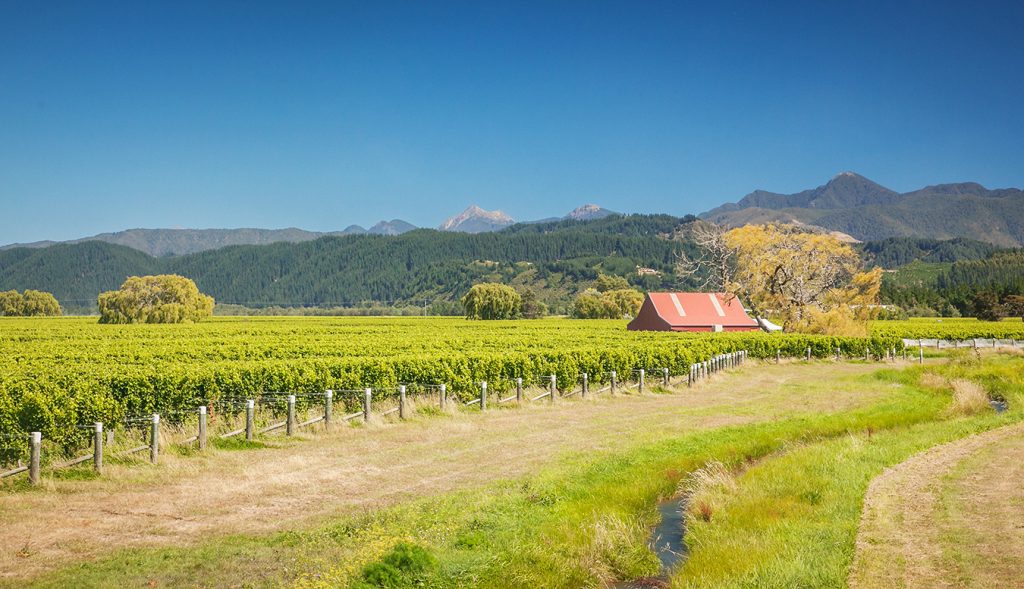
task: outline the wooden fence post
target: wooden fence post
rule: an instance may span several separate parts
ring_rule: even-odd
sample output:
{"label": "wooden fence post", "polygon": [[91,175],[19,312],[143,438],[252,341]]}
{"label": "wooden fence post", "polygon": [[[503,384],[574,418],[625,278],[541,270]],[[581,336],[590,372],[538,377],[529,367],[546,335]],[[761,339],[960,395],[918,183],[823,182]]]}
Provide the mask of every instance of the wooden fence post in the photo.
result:
{"label": "wooden fence post", "polygon": [[245,437],[246,441],[250,442],[253,441],[254,429],[254,400],[250,399],[246,401],[246,414]]}
{"label": "wooden fence post", "polygon": [[294,434],[295,422],[296,422],[295,411],[296,395],[289,395],[287,401],[286,433],[287,437]]}
{"label": "wooden fence post", "polygon": [[365,388],[364,392],[363,407],[363,411],[364,423],[368,423],[370,420],[371,409],[372,399],[372,388]]}
{"label": "wooden fence post", "polygon": [[485,411],[487,408],[487,383],[484,381],[481,382],[480,390],[479,403],[481,411]]}
{"label": "wooden fence post", "polygon": [[41,444],[41,432],[31,432],[30,437],[30,453],[29,476],[30,483],[33,485],[39,484],[40,476]]}
{"label": "wooden fence post", "polygon": [[206,449],[207,445],[207,406],[200,406],[198,409],[199,413],[198,434],[197,438],[199,450],[202,451]]}
{"label": "wooden fence post", "polygon": [[610,394],[615,396],[616,382],[616,371],[612,370],[610,374],[611,379],[610,386]]}
{"label": "wooden fence post", "polygon": [[549,390],[549,402],[554,404],[556,395],[556,375],[550,375]]}
{"label": "wooden fence post", "polygon": [[333,390],[326,390],[325,393],[324,419],[325,429],[330,429],[333,413]]}
{"label": "wooden fence post", "polygon": [[93,458],[94,471],[98,474],[102,474],[103,466],[103,424],[97,421],[94,425]]}
{"label": "wooden fence post", "polygon": [[517,403],[522,403],[523,399],[523,381],[521,377],[516,377],[516,397]]}
{"label": "wooden fence post", "polygon": [[638,392],[641,393],[643,392],[645,377],[645,369],[639,369]]}
{"label": "wooden fence post", "polygon": [[399,415],[400,419],[407,419],[408,415],[407,414],[406,391],[406,385],[399,385]]}
{"label": "wooden fence post", "polygon": [[153,464],[157,464],[159,455],[160,419],[159,414],[153,414],[150,441],[150,459]]}
{"label": "wooden fence post", "polygon": [[588,373],[582,373],[581,378],[582,376],[582,385],[581,398],[587,398],[589,392],[588,385]]}

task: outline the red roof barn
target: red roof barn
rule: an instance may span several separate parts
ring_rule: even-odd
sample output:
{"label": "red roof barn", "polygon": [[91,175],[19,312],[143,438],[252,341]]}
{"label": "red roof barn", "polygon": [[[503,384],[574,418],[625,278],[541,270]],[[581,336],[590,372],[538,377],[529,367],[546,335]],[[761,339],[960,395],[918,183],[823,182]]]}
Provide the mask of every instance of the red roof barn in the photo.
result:
{"label": "red roof barn", "polygon": [[680,331],[703,332],[736,331],[755,331],[759,329],[758,323],[748,315],[736,297],[731,297],[723,293],[648,293],[636,318],[628,324],[627,329],[647,331]]}

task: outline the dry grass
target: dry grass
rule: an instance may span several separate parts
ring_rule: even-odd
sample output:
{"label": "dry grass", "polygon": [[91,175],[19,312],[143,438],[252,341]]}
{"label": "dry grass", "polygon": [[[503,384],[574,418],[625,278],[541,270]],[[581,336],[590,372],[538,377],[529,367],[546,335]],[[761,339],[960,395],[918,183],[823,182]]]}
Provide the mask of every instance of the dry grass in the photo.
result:
{"label": "dry grass", "polygon": [[953,392],[953,399],[952,410],[955,414],[966,415],[971,415],[979,413],[986,410],[990,410],[989,397],[983,386],[972,381],[961,379],[955,379],[950,381],[950,386]]}
{"label": "dry grass", "polygon": [[952,403],[950,407],[950,412],[955,415],[973,415],[990,409],[988,393],[982,385],[976,382],[965,379],[948,379],[939,374],[926,372],[920,375],[919,381],[921,386],[935,390],[947,390],[952,392]]}
{"label": "dry grass", "polygon": [[[0,491],[0,528],[4,529],[0,552],[0,577],[25,578],[81,559],[90,559],[120,548],[143,546],[184,546],[219,535],[265,533],[315,524],[329,517],[390,506],[405,500],[476,487],[527,474],[556,461],[563,452],[594,452],[650,442],[664,430],[695,431],[809,413],[831,413],[865,405],[888,393],[886,385],[859,378],[876,367],[856,364],[825,365],[793,365],[725,375],[695,390],[678,389],[675,395],[653,395],[561,401],[552,406],[543,400],[520,409],[477,411],[453,410],[450,415],[415,419],[398,425],[389,419],[354,428],[339,424],[329,433],[316,426],[291,439],[278,435],[263,438],[268,447],[252,450],[210,448],[205,454],[164,452],[159,467],[144,463],[120,464],[109,461],[102,479],[73,480],[44,473],[42,488],[26,492]],[[820,387],[823,371],[828,370],[830,387]],[[31,556],[18,557],[17,550],[30,545]]]}
{"label": "dry grass", "polygon": [[601,516],[592,526],[592,542],[587,546],[581,558],[582,568],[591,572],[595,579],[612,579],[627,576],[652,557],[645,540],[648,534],[647,525],[639,518],[631,516],[616,516]]}
{"label": "dry grass", "polygon": [[919,378],[919,382],[923,387],[933,389],[943,389],[948,386],[948,382],[946,378],[939,374],[931,372],[923,372]]}
{"label": "dry grass", "polygon": [[678,489],[679,493],[687,498],[687,511],[690,517],[697,518],[705,522],[711,522],[716,506],[716,501],[721,501],[737,488],[736,475],[720,462],[713,461],[692,473],[681,482]]}
{"label": "dry grass", "polygon": [[[942,516],[943,477],[964,461],[988,446],[1008,440],[1020,440],[1024,432],[1024,425],[1017,424],[993,430],[929,449],[886,471],[871,483],[865,501],[849,583],[852,588],[898,587],[963,587],[962,573],[949,558],[949,554],[961,554],[970,549],[970,538],[961,527],[947,525]],[[1019,477],[1024,469],[1024,443],[1011,446],[1017,454],[1012,460],[1001,461],[996,464],[1009,464],[1012,468],[994,468],[987,462],[983,470],[989,478],[986,487],[1003,488],[1009,496],[1016,492],[1017,500],[1005,496],[996,498],[997,509],[993,509],[986,496],[965,491],[954,503],[977,504],[976,514],[959,525],[970,528],[982,538],[992,538],[991,529],[1007,530],[1015,540],[1003,549],[1014,554],[1015,569],[1002,577],[1002,582],[977,586],[1010,586],[1024,577],[1024,531],[1015,528],[1024,516],[1024,492],[1020,490]],[[998,560],[993,554],[986,559]]]}

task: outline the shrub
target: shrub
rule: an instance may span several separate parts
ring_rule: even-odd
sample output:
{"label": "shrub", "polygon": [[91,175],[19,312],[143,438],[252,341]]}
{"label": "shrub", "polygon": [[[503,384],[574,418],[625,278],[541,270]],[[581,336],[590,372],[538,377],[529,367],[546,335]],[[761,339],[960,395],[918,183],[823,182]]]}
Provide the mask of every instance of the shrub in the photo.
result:
{"label": "shrub", "polygon": [[578,296],[574,303],[573,312],[574,317],[584,319],[619,319],[636,316],[643,302],[643,295],[636,290],[628,289],[618,289],[599,293],[589,290]]}
{"label": "shrub", "polygon": [[427,574],[433,571],[437,565],[435,558],[425,549],[417,545],[406,542],[400,542],[379,561],[367,565],[363,570],[360,581],[355,587],[365,587],[394,588],[411,585],[419,585]]}

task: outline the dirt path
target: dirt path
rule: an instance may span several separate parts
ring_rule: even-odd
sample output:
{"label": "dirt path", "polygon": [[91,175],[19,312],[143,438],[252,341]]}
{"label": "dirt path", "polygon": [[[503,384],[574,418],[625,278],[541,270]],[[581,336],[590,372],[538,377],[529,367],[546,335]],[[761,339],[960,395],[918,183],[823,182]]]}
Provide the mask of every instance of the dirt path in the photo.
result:
{"label": "dirt path", "polygon": [[900,587],[1021,587],[1024,572],[1024,423],[990,431],[930,449],[886,471],[872,482],[867,493],[849,585],[855,588]]}
{"label": "dirt path", "polygon": [[[878,367],[854,364],[793,364],[722,375],[693,389],[680,388],[676,394],[561,401],[553,407],[539,402],[521,409],[463,413],[448,417],[421,418],[400,424],[381,424],[364,428],[339,427],[332,433],[304,434],[302,440],[281,440],[279,447],[245,451],[214,450],[203,456],[179,457],[168,454],[159,466],[112,466],[102,479],[87,481],[47,480],[42,489],[0,495],[0,579],[26,578],[78,560],[93,558],[109,551],[132,546],[188,545],[220,535],[264,533],[311,524],[334,515],[384,507],[408,499],[485,485],[496,480],[524,475],[570,451],[602,451],[663,436],[665,430],[684,432],[781,417],[797,413],[839,411],[870,402],[892,390],[891,384],[856,378]],[[825,376],[831,383],[827,389],[819,385]]]}

